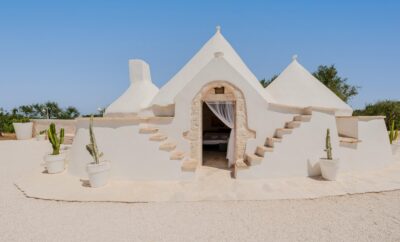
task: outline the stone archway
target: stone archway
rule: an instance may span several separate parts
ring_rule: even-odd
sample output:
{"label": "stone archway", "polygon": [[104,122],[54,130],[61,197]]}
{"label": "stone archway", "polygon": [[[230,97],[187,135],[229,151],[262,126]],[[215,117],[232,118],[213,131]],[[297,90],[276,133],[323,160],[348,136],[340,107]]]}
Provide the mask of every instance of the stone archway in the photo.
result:
{"label": "stone archway", "polygon": [[234,101],[236,106],[235,117],[235,161],[243,160],[246,146],[247,140],[255,137],[255,132],[248,129],[247,120],[247,115],[245,99],[243,93],[237,87],[226,81],[214,81],[204,85],[197,95],[193,98],[191,108],[191,124],[189,132],[185,132],[185,137],[189,139],[190,143],[190,158],[197,161],[200,166],[202,163],[202,105],[205,100],[210,101]]}

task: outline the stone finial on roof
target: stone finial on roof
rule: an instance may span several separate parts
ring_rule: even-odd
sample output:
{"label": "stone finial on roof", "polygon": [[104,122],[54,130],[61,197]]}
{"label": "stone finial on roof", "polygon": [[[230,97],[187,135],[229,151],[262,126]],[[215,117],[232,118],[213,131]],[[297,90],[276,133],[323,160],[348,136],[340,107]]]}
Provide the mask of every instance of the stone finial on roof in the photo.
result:
{"label": "stone finial on roof", "polygon": [[298,56],[297,54],[296,54],[292,56],[292,61],[297,60]]}
{"label": "stone finial on roof", "polygon": [[216,27],[216,32],[219,33],[221,32],[221,27],[222,26],[218,25]]}

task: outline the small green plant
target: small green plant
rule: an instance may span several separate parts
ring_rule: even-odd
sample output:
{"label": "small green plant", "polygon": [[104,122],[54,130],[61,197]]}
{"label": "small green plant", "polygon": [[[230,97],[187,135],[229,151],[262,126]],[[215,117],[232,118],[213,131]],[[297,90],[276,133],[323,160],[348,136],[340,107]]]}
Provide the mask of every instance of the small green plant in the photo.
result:
{"label": "small green plant", "polygon": [[93,157],[95,165],[100,163],[100,159],[103,155],[103,153],[101,152],[99,152],[96,141],[95,136],[93,130],[93,114],[90,119],[89,128],[90,142],[91,143],[86,145],[86,148],[92,157]]}
{"label": "small green plant", "polygon": [[330,133],[330,129],[327,129],[326,138],[325,146],[325,150],[327,153],[327,158],[328,160],[332,160],[332,149],[331,144]]}
{"label": "small green plant", "polygon": [[47,133],[47,129],[43,130],[42,129],[39,133],[39,135],[43,135],[43,134]]}
{"label": "small green plant", "polygon": [[64,141],[64,129],[62,128],[61,127],[59,136],[57,136],[56,127],[54,123],[51,123],[48,130],[47,129],[47,134],[50,144],[51,142],[52,148],[53,150],[52,155],[59,155],[60,153],[60,148]]}
{"label": "small green plant", "polygon": [[12,122],[15,123],[26,123],[30,122],[30,119],[26,117],[18,117],[20,118],[16,118],[12,119]]}
{"label": "small green plant", "polygon": [[398,139],[398,129],[395,129],[395,119],[392,119],[391,121],[389,135],[390,144],[393,144],[393,140],[394,141]]}

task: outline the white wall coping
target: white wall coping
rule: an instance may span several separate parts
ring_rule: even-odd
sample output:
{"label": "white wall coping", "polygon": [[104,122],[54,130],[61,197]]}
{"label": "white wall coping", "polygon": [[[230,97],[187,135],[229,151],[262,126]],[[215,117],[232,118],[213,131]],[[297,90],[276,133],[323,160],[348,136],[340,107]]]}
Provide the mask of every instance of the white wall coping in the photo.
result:
{"label": "white wall coping", "polygon": [[[93,120],[96,123],[104,123],[110,122],[117,123],[136,123],[134,124],[143,123],[159,123],[157,124],[173,122],[172,121],[174,117],[158,117],[154,116],[150,117],[137,116],[133,117],[132,116],[128,117],[94,117]],[[82,117],[75,120],[79,123],[88,123],[90,120],[89,116],[84,118]]]}
{"label": "white wall coping", "polygon": [[340,109],[323,107],[314,106],[310,106],[304,107],[291,105],[275,103],[270,103],[268,104],[272,107],[283,109],[286,110],[290,110],[295,112],[304,113],[304,112],[309,113],[312,111],[318,111],[330,114],[336,114],[334,113]]}
{"label": "white wall coping", "polygon": [[336,116],[336,118],[341,119],[358,119],[360,121],[368,121],[375,120],[384,119],[387,117],[383,116]]}

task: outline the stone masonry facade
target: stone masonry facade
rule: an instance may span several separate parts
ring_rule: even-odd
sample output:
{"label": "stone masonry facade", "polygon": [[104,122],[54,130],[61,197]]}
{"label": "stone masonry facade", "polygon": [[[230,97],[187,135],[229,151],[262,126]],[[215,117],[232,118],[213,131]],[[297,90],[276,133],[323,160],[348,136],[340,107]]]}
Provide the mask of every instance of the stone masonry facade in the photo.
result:
{"label": "stone masonry facade", "polygon": [[[243,93],[236,87],[225,81],[214,81],[205,85],[193,99],[191,109],[191,129],[185,133],[186,138],[190,140],[190,158],[197,161],[201,166],[202,162],[202,106],[204,101],[233,101],[235,105],[235,161],[243,160],[246,147],[247,140],[255,137],[255,132],[248,129],[247,120],[246,104]],[[224,87],[224,94],[215,94],[214,89]]]}

